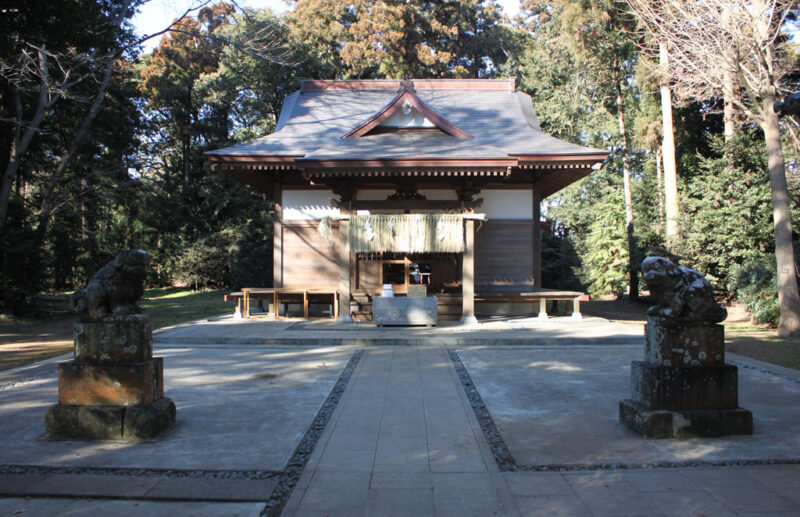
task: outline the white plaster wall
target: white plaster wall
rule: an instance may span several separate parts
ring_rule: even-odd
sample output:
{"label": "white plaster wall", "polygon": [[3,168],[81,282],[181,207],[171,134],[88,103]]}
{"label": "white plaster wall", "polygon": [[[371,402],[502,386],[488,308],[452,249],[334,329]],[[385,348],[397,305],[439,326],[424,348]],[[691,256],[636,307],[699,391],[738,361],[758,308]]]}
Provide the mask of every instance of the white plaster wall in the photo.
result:
{"label": "white plaster wall", "polygon": [[320,220],[326,216],[339,215],[339,208],[333,208],[330,204],[330,199],[334,196],[331,190],[283,190],[282,197],[283,212],[282,216],[283,220]]}
{"label": "white plaster wall", "polygon": [[533,216],[533,196],[531,190],[483,190],[475,197],[484,199],[483,205],[475,211],[485,214],[489,220],[497,219],[516,220],[532,220]]}

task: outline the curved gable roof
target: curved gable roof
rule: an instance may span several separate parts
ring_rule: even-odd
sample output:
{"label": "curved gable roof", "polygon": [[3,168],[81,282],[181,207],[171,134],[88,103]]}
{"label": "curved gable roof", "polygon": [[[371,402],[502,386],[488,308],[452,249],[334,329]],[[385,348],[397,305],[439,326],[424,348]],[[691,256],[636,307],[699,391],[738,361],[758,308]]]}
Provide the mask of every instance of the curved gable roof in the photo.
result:
{"label": "curved gable roof", "polygon": [[[470,160],[502,159],[505,164],[509,160],[560,160],[577,161],[586,164],[602,162],[607,154],[605,150],[589,148],[563,141],[545,134],[540,129],[530,96],[515,90],[514,79],[494,80],[415,80],[404,85],[401,81],[379,80],[337,81],[304,81],[299,91],[287,96],[274,133],[240,145],[209,152],[213,161],[224,161],[226,157],[256,160],[284,160],[315,162],[320,159],[348,161],[403,155],[406,159]],[[372,130],[405,103],[409,102],[445,133],[405,131],[396,133],[370,134]]]}

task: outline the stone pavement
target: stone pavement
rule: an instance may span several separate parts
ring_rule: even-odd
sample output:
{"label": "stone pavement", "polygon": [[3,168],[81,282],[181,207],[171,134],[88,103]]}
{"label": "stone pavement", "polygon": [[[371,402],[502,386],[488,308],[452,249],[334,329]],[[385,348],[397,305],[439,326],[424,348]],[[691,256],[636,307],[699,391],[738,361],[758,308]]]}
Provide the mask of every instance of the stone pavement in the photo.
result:
{"label": "stone pavement", "polygon": [[[800,514],[800,467],[797,463],[720,467],[599,469],[552,472],[501,472],[494,461],[482,431],[444,349],[437,347],[395,347],[369,349],[285,509],[285,516],[394,515],[697,515]],[[574,447],[583,448],[591,445],[581,429],[570,427],[535,436],[548,441],[557,431],[566,451],[577,436]],[[703,440],[707,448],[713,441]]]}
{"label": "stone pavement", "polygon": [[[234,332],[235,324],[225,323],[227,330],[190,345],[169,340],[202,335],[190,326],[157,336],[156,354],[166,358],[166,389],[178,405],[178,426],[160,440],[135,444],[116,442],[49,442],[41,439],[44,411],[56,394],[53,362],[26,370],[31,376],[23,380],[13,372],[0,374],[0,515],[256,515],[264,511],[266,501],[284,488],[292,488],[282,515],[800,515],[800,373],[733,357],[749,367],[740,369],[742,406],[753,410],[757,428],[755,436],[685,441],[642,441],[616,421],[616,401],[629,390],[629,361],[643,353],[641,344],[618,344],[616,326],[556,321],[550,328],[549,345],[481,346],[478,332],[461,344],[392,345],[399,333],[391,333],[386,345],[290,346],[236,342],[283,333],[266,322],[244,322],[245,333]],[[498,441],[513,458],[510,469],[497,467]],[[473,406],[493,417],[494,430],[480,424]],[[483,407],[467,394],[463,382],[472,383],[482,397]],[[369,330],[339,331],[336,336],[357,338]],[[460,379],[450,351],[471,378]],[[515,328],[489,339],[517,339]],[[360,356],[350,378],[345,364]],[[316,444],[311,455],[297,453],[308,448],[309,438]],[[297,469],[296,485],[285,474]],[[567,338],[558,340],[558,324]]]}

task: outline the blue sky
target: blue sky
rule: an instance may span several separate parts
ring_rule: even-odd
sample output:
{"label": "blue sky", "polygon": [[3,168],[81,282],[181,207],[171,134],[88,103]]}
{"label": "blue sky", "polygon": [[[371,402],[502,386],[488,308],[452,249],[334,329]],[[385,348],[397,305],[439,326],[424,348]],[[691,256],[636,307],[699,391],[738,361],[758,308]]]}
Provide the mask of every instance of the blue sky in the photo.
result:
{"label": "blue sky", "polygon": [[[134,23],[137,28],[137,32],[141,35],[157,32],[164,29],[172,20],[184,12],[191,6],[201,4],[200,0],[150,0],[141,7],[138,14],[134,19]],[[283,0],[236,0],[237,4],[243,7],[263,8],[268,7],[277,12],[285,12],[290,6]],[[510,16],[515,15],[519,9],[520,0],[498,0]],[[159,41],[155,38],[146,43],[145,47],[149,50],[155,47]]]}

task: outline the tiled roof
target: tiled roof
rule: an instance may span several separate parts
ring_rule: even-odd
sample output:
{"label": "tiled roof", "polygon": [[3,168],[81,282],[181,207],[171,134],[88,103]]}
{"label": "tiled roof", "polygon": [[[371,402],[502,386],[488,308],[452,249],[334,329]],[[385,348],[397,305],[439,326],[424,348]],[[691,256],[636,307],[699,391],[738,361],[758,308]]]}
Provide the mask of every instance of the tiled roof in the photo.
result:
{"label": "tiled roof", "polygon": [[301,90],[287,96],[275,132],[243,144],[210,152],[211,157],[273,157],[292,157],[302,160],[421,159],[443,160],[454,159],[494,159],[515,156],[584,156],[606,154],[604,150],[593,149],[565,142],[541,132],[529,95],[515,91],[512,80],[414,80],[415,95],[446,121],[467,133],[473,138],[457,138],[441,132],[401,132],[370,134],[356,138],[343,137],[373,117],[395,99],[401,86],[400,81],[306,81]]}

